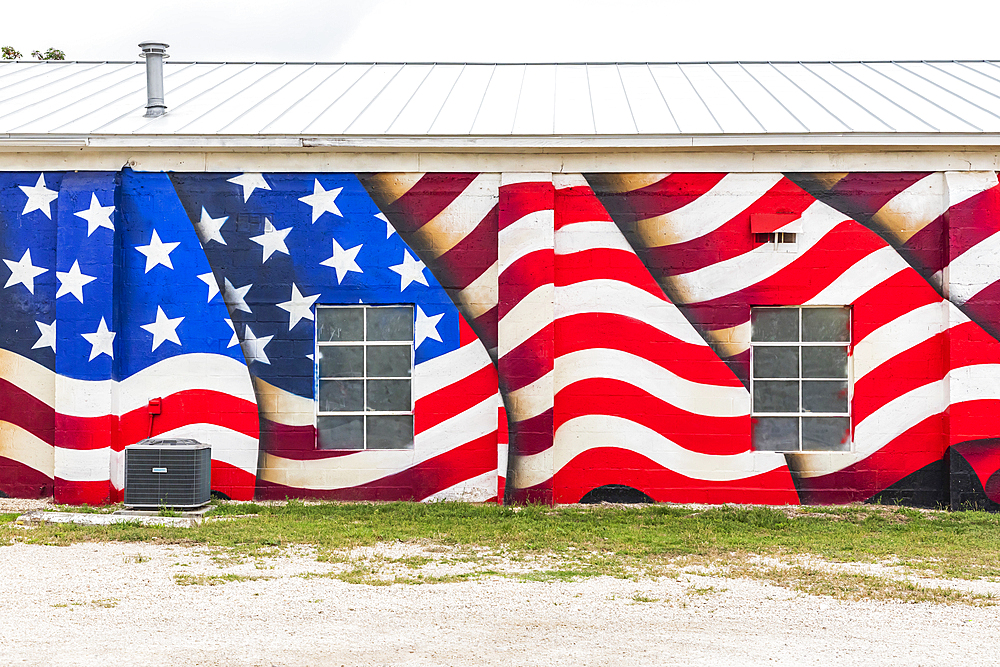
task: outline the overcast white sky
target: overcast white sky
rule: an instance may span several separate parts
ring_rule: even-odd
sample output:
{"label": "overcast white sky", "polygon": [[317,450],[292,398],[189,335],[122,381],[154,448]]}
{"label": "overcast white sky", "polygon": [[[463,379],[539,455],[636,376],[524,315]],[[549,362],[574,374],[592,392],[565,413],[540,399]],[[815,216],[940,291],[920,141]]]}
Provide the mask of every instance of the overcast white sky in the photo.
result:
{"label": "overcast white sky", "polygon": [[951,0],[927,1],[847,0],[814,3],[807,0],[645,0],[593,1],[501,0],[495,3],[470,0],[135,0],[51,0],[28,2],[1,0],[0,45],[12,45],[27,56],[33,49],[60,48],[73,60],[135,60],[138,42],[148,39],[167,41],[174,60],[339,61],[458,61],[463,62],[602,61],[942,59],[1000,59],[1000,2],[996,0]]}

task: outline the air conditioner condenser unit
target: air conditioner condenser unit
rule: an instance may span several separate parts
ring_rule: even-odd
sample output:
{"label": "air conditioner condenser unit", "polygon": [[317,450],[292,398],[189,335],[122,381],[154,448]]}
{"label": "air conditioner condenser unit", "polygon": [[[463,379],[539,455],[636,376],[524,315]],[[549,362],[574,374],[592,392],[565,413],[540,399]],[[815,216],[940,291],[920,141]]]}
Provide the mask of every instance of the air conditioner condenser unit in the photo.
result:
{"label": "air conditioner condenser unit", "polygon": [[156,508],[191,509],[206,505],[211,499],[211,446],[192,439],[150,438],[125,447],[124,505],[135,508]]}

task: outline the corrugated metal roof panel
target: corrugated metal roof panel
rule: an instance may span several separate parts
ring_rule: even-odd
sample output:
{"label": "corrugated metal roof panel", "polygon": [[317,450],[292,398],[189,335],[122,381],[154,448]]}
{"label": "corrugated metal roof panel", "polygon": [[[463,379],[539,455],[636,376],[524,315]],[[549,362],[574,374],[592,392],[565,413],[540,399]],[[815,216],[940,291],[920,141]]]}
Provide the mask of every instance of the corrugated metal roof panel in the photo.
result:
{"label": "corrugated metal roof panel", "polygon": [[169,61],[165,64],[166,114],[158,119],[145,119],[144,63],[0,62],[0,139],[47,136],[153,136],[328,137],[651,136],[853,134],[1000,134],[1000,64],[990,61],[807,63],[568,63],[564,64],[306,63],[185,63]]}

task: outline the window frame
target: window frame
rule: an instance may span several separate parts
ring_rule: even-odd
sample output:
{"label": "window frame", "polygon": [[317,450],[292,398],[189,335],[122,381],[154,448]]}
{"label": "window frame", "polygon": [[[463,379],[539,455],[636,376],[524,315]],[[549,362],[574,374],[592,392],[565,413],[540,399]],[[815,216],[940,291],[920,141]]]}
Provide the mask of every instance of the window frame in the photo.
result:
{"label": "window frame", "polygon": [[[854,396],[853,359],[852,349],[853,341],[853,309],[850,305],[820,304],[803,305],[756,305],[750,307],[749,378],[751,430],[751,442],[753,438],[753,429],[758,418],[798,418],[798,449],[753,450],[781,453],[816,454],[848,453],[855,452],[852,405]],[[752,330],[753,311],[758,309],[795,309],[798,313],[798,341],[754,341]],[[803,418],[845,417],[848,421],[848,447],[844,449],[803,449]],[[803,341],[803,311],[810,309],[847,309],[847,341]],[[846,411],[842,412],[807,412],[802,408],[803,394],[802,384],[804,380],[809,381],[838,381],[847,383]],[[756,381],[794,381],[798,382],[798,412],[757,412],[754,403],[754,386]],[[756,347],[796,347],[798,351],[798,378],[755,378],[754,351]],[[803,354],[801,350],[806,347],[842,347],[847,349],[846,377],[835,378],[829,377],[803,378]]]}
{"label": "window frame", "polygon": [[[416,305],[409,303],[372,304],[317,304],[314,309],[314,397],[315,450],[342,452],[375,451],[413,451],[415,430],[413,421],[415,402],[413,381],[415,366],[415,330],[412,323]],[[340,416],[363,416],[363,448],[321,448],[319,422],[320,417],[335,417]],[[409,340],[372,341],[368,339],[368,315],[371,310],[383,308],[409,308],[411,315],[411,336]],[[319,321],[321,310],[362,310],[362,340],[321,341]],[[410,438],[408,447],[368,447],[368,417],[410,416]],[[322,380],[337,380],[360,381],[362,385],[362,410],[324,411],[320,409],[320,388]],[[368,410],[368,380],[406,380],[409,384],[409,409],[405,411],[399,410]],[[409,376],[368,376],[368,351],[370,347],[403,347],[408,343],[409,349]],[[322,376],[320,371],[321,349],[328,347],[359,347],[363,350],[360,376]]]}

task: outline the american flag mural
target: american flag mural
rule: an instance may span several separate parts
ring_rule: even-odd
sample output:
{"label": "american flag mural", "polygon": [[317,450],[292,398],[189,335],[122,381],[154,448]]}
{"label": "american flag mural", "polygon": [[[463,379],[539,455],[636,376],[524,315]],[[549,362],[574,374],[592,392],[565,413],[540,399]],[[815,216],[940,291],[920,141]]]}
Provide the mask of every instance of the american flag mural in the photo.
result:
{"label": "american flag mural", "polygon": [[[559,502],[625,499],[686,502],[837,503],[878,498],[923,504],[1000,503],[1000,430],[992,418],[1000,400],[1000,270],[992,252],[1000,237],[1000,186],[995,172],[873,173],[145,173],[0,172],[0,493],[21,496],[55,495],[59,501],[99,503],[122,498],[123,448],[148,436],[190,437],[212,444],[212,488],[226,497]],[[842,357],[846,375],[816,380],[839,390],[827,423],[846,424],[842,436],[788,445],[767,436],[765,352],[753,318],[780,309],[805,314],[809,308],[849,313],[843,334],[820,353]],[[795,419],[810,417],[801,362]],[[389,374],[372,361],[396,354],[404,366]],[[366,333],[352,339],[344,313],[357,313]],[[399,330],[377,318],[392,312],[408,317]],[[375,436],[392,423],[395,442]],[[794,354],[812,353],[798,337]]]}

